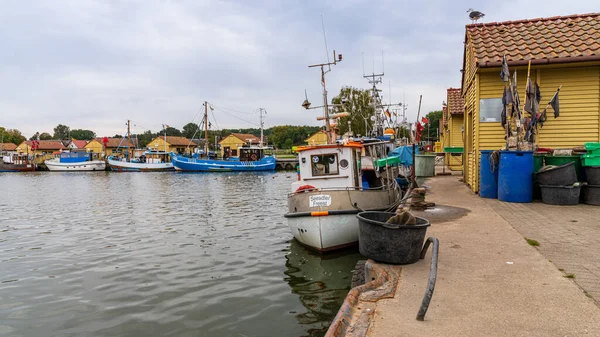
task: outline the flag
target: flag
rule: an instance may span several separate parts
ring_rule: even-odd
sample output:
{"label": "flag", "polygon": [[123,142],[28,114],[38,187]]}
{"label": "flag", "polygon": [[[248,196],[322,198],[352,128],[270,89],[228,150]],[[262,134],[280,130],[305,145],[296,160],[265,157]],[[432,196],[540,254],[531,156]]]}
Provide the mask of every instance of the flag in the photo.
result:
{"label": "flag", "polygon": [[517,71],[515,70],[513,74],[513,84],[512,82],[513,90],[512,88],[513,96],[513,116],[515,112],[517,117],[520,121],[521,117],[520,104],[520,99],[518,94],[517,81]]}
{"label": "flag", "polygon": [[549,103],[549,105],[551,105],[554,111],[554,116],[556,119],[559,115],[559,95],[560,87],[559,87],[556,92],[555,94]]}
{"label": "flag", "polygon": [[508,66],[507,56],[505,55],[504,54],[502,61],[502,65],[501,69],[500,76],[503,82],[509,82],[510,80],[510,74]]}
{"label": "flag", "polygon": [[384,112],[387,117],[390,118],[391,118],[391,113],[390,115],[389,109],[386,109]]}
{"label": "flag", "polygon": [[524,110],[529,113],[532,114],[537,113],[534,109],[535,105],[536,95],[535,89],[533,85],[532,81],[529,77],[527,81],[526,92],[526,99],[524,107]]}
{"label": "flag", "polygon": [[417,142],[419,142],[421,138],[421,135],[424,129],[424,126],[419,122],[416,123],[415,140]]}
{"label": "flag", "polygon": [[211,111],[214,111],[214,107],[212,106],[210,106]]}
{"label": "flag", "polygon": [[424,118],[423,116],[421,121],[425,126],[425,124],[429,124],[429,120],[425,117]]}

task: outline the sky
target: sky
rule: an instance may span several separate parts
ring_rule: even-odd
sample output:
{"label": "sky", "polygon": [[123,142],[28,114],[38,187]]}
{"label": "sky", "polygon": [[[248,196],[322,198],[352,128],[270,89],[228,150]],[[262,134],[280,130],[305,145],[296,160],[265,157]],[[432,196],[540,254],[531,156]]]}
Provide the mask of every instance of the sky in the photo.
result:
{"label": "sky", "polygon": [[[465,25],[471,23],[466,12],[471,7],[486,14],[479,22],[491,22],[588,13],[600,10],[596,1],[544,1],[544,5],[526,0],[484,1],[324,0],[240,0],[236,1],[168,0],[123,1],[115,0],[70,0],[42,1],[0,1],[0,126],[19,129],[27,138],[38,131],[52,133],[55,125],[64,124],[73,129],[91,129],[101,137],[125,133],[127,119],[131,120],[133,133],[161,130],[163,123],[179,128],[189,122],[199,122],[204,100],[214,107],[210,114],[212,129],[257,127],[259,123],[258,107],[267,110],[265,127],[281,125],[321,125],[316,119],[322,111],[301,108],[306,93],[313,106],[322,103],[320,71],[307,65],[326,62],[334,50],[344,58],[326,76],[329,98],[333,98],[343,86],[370,87],[363,74],[385,72],[381,86],[384,102],[406,103],[409,121],[416,118],[420,95],[422,95],[422,113],[440,109],[448,87],[460,87]],[[325,45],[321,16],[324,23],[328,54]]]}

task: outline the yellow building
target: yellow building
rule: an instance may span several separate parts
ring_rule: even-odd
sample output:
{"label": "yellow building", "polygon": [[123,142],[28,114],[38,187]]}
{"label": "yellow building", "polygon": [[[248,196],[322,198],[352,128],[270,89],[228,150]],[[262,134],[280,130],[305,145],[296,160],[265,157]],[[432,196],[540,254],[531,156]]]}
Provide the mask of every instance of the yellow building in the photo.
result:
{"label": "yellow building", "polygon": [[[88,142],[89,143],[84,147],[87,150],[85,151],[100,154],[98,155],[110,156],[117,153],[121,153],[123,154],[127,152],[127,146],[128,142],[127,138],[107,138],[106,149],[104,146],[103,138],[96,138]],[[129,148],[132,153],[132,152],[135,147],[133,143],[129,141]]]}
{"label": "yellow building", "polygon": [[461,95],[461,89],[457,88],[449,88],[447,91],[447,105],[446,109],[447,119],[445,142],[444,148],[446,153],[445,158],[447,166],[452,170],[457,170],[459,171],[463,169],[464,134],[463,129],[464,101]]}
{"label": "yellow building", "polygon": [[59,155],[61,151],[66,149],[60,140],[40,140],[37,147],[35,151],[32,150],[33,141],[25,141],[18,145],[16,149],[16,153],[34,155],[36,163],[41,163],[45,160],[54,158]]}
{"label": "yellow building", "polygon": [[166,142],[164,136],[159,136],[147,144],[147,148],[157,151],[161,151],[172,152],[180,154],[192,154],[197,145],[189,139],[185,137],[171,136],[166,136]]}
{"label": "yellow building", "polygon": [[239,156],[238,148],[244,146],[257,145],[258,147],[261,139],[251,134],[233,133],[221,140],[219,143],[221,146],[220,154],[222,158],[233,156],[234,157]]}
{"label": "yellow building", "polygon": [[326,144],[327,142],[327,135],[325,131],[323,130],[319,130],[319,131],[315,133],[306,139],[305,138],[305,142],[309,145],[319,145]]}
{"label": "yellow building", "polygon": [[560,115],[556,120],[552,109],[548,108],[548,119],[542,128],[538,128],[537,146],[551,148],[570,148],[582,145],[586,142],[600,142],[600,43],[600,14],[591,14],[504,22],[467,25],[464,46],[462,92],[465,102],[465,161],[464,180],[475,193],[479,191],[479,167],[481,150],[498,150],[505,146],[504,129],[501,124],[502,97],[504,85],[499,75],[502,57],[506,53],[511,74],[517,70],[519,96],[524,104],[528,61],[532,61],[530,76],[540,87],[541,94],[540,111],[545,107],[560,85]]}

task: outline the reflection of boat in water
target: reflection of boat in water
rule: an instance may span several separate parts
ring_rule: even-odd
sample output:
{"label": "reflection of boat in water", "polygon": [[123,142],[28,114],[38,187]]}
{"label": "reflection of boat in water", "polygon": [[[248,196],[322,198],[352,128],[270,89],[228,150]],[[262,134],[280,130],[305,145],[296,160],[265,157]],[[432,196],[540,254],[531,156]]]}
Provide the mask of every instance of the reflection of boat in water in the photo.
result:
{"label": "reflection of boat in water", "polygon": [[296,317],[300,324],[306,325],[311,336],[318,331],[326,332],[331,322],[337,313],[351,287],[352,271],[357,263],[363,257],[355,250],[342,250],[323,256],[303,246],[293,238],[290,242],[290,251],[286,256],[286,275],[285,280],[290,285],[293,294],[298,295],[301,303],[308,311],[301,313],[297,313]]}

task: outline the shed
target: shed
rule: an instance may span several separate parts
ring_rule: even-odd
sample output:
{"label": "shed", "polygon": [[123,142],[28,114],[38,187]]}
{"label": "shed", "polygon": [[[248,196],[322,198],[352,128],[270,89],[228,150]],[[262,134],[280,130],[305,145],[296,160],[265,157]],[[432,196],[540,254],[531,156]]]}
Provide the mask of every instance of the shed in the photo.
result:
{"label": "shed", "polygon": [[326,144],[327,142],[327,134],[324,130],[320,130],[308,137],[305,141],[308,145],[319,145]]}
{"label": "shed", "polygon": [[221,146],[220,154],[222,158],[233,156],[234,157],[240,156],[239,155],[238,149],[243,146],[247,146],[254,145],[258,146],[260,143],[260,138],[257,137],[251,134],[236,133],[232,133],[221,140],[219,143]]}
{"label": "shed", "polygon": [[462,97],[460,88],[448,88],[447,93],[446,120],[447,124],[446,129],[447,130],[445,138],[446,144],[444,145],[446,165],[452,170],[463,170],[464,134],[463,129],[464,101]]}
{"label": "shed", "polygon": [[465,161],[464,180],[475,193],[479,191],[479,167],[481,150],[499,150],[505,145],[504,130],[501,124],[502,97],[504,85],[499,76],[503,54],[507,55],[510,72],[518,71],[518,89],[523,105],[527,74],[527,63],[531,61],[531,77],[540,87],[542,97],[540,105],[542,110],[560,85],[560,117],[554,120],[551,108],[548,120],[538,134],[537,143],[540,147],[559,148],[569,148],[582,145],[586,142],[600,142],[600,13],[587,14],[514,21],[472,24],[466,26],[462,76],[462,93],[465,103],[464,119],[465,141]]}

